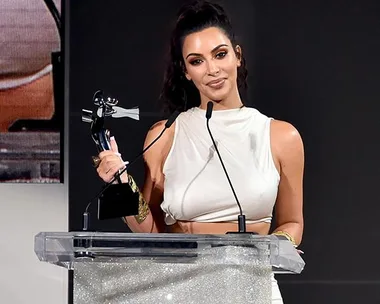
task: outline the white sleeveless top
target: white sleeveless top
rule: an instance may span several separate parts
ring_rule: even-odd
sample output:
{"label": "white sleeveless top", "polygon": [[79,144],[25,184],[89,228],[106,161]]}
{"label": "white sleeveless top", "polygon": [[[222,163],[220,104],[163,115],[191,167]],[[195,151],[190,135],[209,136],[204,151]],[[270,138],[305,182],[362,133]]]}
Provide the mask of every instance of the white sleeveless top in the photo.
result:
{"label": "white sleeveless top", "polygon": [[[165,214],[165,221],[168,226],[179,220],[201,222],[236,222],[239,214],[239,209],[212,142],[206,126],[205,110],[198,108],[193,108],[180,114],[175,123],[175,132],[172,146],[163,167],[163,172],[165,176],[164,197],[161,207]],[[271,119],[252,108],[244,107],[236,109],[213,111],[209,125],[227,171],[248,223],[263,222],[271,222],[273,208],[276,200],[279,182],[280,178],[272,157],[270,143],[270,123]]]}

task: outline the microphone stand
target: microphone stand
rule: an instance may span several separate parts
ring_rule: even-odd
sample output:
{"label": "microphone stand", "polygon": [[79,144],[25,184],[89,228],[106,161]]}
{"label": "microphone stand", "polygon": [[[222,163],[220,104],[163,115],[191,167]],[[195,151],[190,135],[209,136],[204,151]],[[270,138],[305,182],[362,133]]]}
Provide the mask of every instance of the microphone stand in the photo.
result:
{"label": "microphone stand", "polygon": [[213,108],[213,102],[209,101],[207,104],[206,119],[206,123],[209,134],[213,143],[213,145],[216,151],[229,184],[232,191],[237,204],[239,208],[238,223],[238,232],[227,232],[227,234],[240,233],[247,233],[246,230],[246,219],[244,214],[243,213],[242,208],[235,191],[233,186],[226,169],[221,156],[218,149],[212,134],[209,125],[209,121],[211,117]]}

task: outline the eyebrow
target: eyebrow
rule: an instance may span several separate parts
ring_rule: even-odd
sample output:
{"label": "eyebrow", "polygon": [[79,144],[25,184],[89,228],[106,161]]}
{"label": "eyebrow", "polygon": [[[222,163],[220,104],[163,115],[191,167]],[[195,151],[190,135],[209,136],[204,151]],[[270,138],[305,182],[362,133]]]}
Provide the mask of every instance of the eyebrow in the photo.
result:
{"label": "eyebrow", "polygon": [[[224,46],[228,46],[227,47],[229,46],[226,44],[221,44],[217,46],[213,49],[212,49],[211,53],[215,52],[215,51]],[[201,56],[201,54],[197,53],[191,53],[187,55],[186,58],[186,59],[190,56]]]}

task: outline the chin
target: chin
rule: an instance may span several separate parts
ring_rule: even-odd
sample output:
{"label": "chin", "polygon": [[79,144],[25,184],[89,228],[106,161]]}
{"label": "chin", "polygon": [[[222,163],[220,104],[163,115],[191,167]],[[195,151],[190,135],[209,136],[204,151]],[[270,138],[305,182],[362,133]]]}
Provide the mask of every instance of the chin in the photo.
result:
{"label": "chin", "polygon": [[228,97],[231,93],[231,90],[227,87],[224,88],[220,90],[215,91],[207,92],[209,94],[205,94],[208,98],[209,99],[215,102],[220,102],[224,100],[228,99]]}
{"label": "chin", "polygon": [[216,103],[220,103],[225,99],[221,98],[210,98],[210,100]]}
{"label": "chin", "polygon": [[220,101],[227,98],[228,94],[228,92],[224,92],[218,91],[220,92],[208,92],[205,94],[204,94],[207,98],[208,99],[214,101]]}
{"label": "chin", "polygon": [[208,99],[214,102],[218,103],[222,102],[222,101],[227,99],[228,95],[229,94],[213,94],[215,95],[210,95],[209,94]]}

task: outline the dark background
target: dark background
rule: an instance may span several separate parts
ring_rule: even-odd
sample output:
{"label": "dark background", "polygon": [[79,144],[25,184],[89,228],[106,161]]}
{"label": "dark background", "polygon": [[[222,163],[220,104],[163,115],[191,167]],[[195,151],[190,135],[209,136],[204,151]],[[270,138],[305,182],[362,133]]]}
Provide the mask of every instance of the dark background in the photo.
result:
{"label": "dark background", "polygon": [[[380,59],[380,4],[377,0],[316,1],[250,0],[229,1],[220,1],[229,13],[246,57],[249,71],[249,88],[245,102],[257,108],[266,115],[291,122],[301,132],[305,147],[304,211],[305,217],[305,229],[303,242],[300,248],[305,251],[306,268],[301,275],[278,276],[285,303],[369,303],[380,303],[380,287],[377,243],[379,239],[377,215],[380,211],[377,188],[380,178],[380,153],[379,134],[380,90],[379,81]],[[119,99],[119,105],[125,108],[140,106],[142,120],[116,119],[107,122],[118,143],[124,160],[132,160],[141,150],[147,130],[156,121],[162,118],[157,101],[162,82],[170,33],[177,10],[183,1],[175,0],[134,2],[118,0],[83,0],[69,2],[68,19],[70,23],[69,56],[70,121],[69,144],[69,227],[71,231],[81,229],[81,216],[87,203],[103,186],[91,165],[90,156],[96,154],[95,146],[90,137],[90,125],[81,122],[81,108],[92,109],[92,94],[100,88]],[[96,207],[92,206],[92,228],[101,231],[129,231],[120,220],[96,221]],[[141,185],[143,175],[142,161],[138,161],[130,170]]]}

